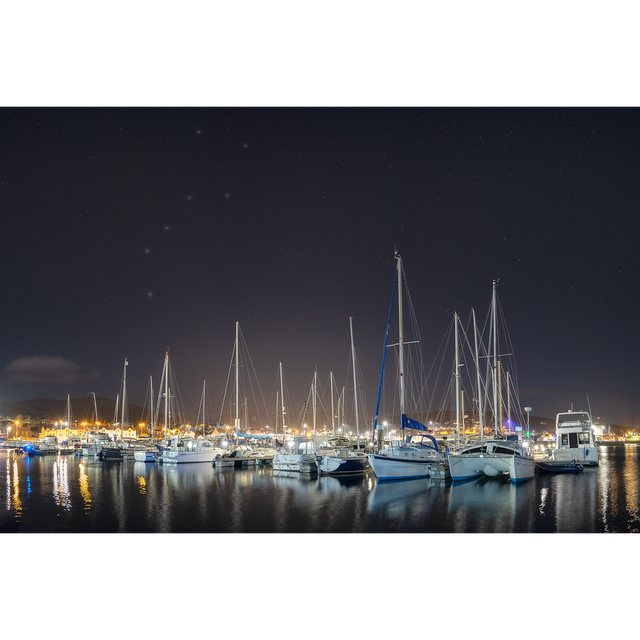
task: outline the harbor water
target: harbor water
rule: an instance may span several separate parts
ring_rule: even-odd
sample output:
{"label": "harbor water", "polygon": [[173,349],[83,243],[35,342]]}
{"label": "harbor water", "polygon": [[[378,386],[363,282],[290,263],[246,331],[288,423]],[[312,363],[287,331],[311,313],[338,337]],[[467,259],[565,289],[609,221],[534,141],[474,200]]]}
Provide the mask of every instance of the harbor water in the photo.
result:
{"label": "harbor water", "polygon": [[9,450],[0,451],[0,532],[5,533],[423,533],[619,533],[640,531],[640,447],[604,446],[600,448],[600,465],[578,474],[538,474],[531,480],[514,486],[507,476],[477,479],[453,486],[450,480],[427,479],[377,483],[374,473],[348,478],[320,477],[278,472],[266,465],[248,469],[216,468],[207,463],[175,465],[129,461],[106,462],[70,455],[28,456]]}

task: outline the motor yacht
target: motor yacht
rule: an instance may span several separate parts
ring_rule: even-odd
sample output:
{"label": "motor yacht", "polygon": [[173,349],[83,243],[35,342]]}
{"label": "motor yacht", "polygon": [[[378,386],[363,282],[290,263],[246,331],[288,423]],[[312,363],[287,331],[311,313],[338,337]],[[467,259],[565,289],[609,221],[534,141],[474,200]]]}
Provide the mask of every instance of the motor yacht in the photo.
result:
{"label": "motor yacht", "polygon": [[214,446],[210,440],[202,439],[196,439],[189,437],[179,437],[170,439],[168,449],[163,452],[160,460],[164,463],[196,463],[205,462],[212,463],[215,457],[224,455],[225,450]]}
{"label": "motor yacht", "polygon": [[312,438],[304,436],[294,436],[293,451],[281,452],[275,454],[273,460],[273,471],[308,472],[317,472],[317,466],[315,450],[316,446]]}
{"label": "motor yacht", "polygon": [[575,461],[587,466],[595,466],[599,464],[599,449],[596,444],[591,415],[585,411],[567,411],[569,412],[558,413],[556,419],[556,441],[555,446],[550,455],[550,460],[559,461]]}

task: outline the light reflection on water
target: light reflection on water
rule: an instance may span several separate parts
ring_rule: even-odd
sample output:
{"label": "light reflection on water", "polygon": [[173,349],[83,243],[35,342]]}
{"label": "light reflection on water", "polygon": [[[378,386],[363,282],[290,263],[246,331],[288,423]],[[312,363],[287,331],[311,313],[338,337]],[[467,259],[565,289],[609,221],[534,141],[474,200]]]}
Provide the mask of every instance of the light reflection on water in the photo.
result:
{"label": "light reflection on water", "polygon": [[80,492],[82,497],[84,501],[84,507],[85,511],[89,511],[91,507],[91,494],[89,488],[89,482],[87,474],[85,472],[85,466],[83,462],[80,462],[78,466],[80,474],[79,478]]}
{"label": "light reflection on water", "polygon": [[450,481],[426,479],[378,483],[372,473],[349,478],[311,477],[273,471],[269,466],[250,469],[217,469],[208,464],[166,465],[130,461],[110,462],[67,456],[26,457],[7,451],[0,452],[0,486],[4,483],[5,505],[0,518],[0,532],[113,532],[312,533],[419,532],[433,533],[548,532],[636,532],[640,530],[640,452],[634,447],[602,447],[600,468],[587,468],[580,474],[541,474],[527,482],[515,486],[504,476],[452,485]]}
{"label": "light reflection on water", "polygon": [[53,496],[56,504],[67,511],[71,509],[71,499],[68,481],[67,462],[67,458],[63,455],[59,455],[53,464]]}

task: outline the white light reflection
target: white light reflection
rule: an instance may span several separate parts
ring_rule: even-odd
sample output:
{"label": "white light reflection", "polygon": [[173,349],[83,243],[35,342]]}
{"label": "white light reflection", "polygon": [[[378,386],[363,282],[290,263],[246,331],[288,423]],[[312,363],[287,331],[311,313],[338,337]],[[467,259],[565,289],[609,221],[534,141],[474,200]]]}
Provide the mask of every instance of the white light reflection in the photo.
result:
{"label": "white light reflection", "polygon": [[60,506],[67,511],[71,509],[70,492],[68,483],[67,462],[66,457],[60,455],[53,466],[53,494],[56,505]]}
{"label": "white light reflection", "polygon": [[539,507],[539,511],[541,515],[544,515],[544,510],[546,502],[546,500],[548,492],[548,487],[544,487],[541,491],[541,502]]}

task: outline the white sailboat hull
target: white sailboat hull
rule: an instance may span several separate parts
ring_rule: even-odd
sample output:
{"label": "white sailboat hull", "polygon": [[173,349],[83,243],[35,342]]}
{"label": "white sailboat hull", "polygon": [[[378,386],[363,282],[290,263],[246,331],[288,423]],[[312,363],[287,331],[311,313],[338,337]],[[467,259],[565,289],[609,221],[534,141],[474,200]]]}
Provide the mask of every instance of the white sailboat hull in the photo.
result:
{"label": "white sailboat hull", "polygon": [[484,475],[492,477],[505,473],[509,474],[511,481],[515,483],[533,478],[535,471],[535,462],[533,458],[516,455],[486,454],[480,455],[449,455],[449,468],[452,482],[466,480]]}
{"label": "white sailboat hull", "polygon": [[379,480],[393,480],[417,478],[424,478],[430,476],[430,468],[435,464],[441,463],[442,461],[418,459],[393,457],[376,454],[369,454],[367,457],[372,468],[376,476]]}
{"label": "white sailboat hull", "polygon": [[317,461],[319,471],[321,475],[350,475],[370,472],[371,467],[366,456],[357,454],[352,456],[346,456],[342,457],[336,456],[329,456],[319,457]]}

